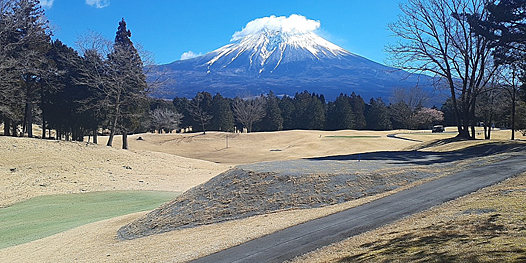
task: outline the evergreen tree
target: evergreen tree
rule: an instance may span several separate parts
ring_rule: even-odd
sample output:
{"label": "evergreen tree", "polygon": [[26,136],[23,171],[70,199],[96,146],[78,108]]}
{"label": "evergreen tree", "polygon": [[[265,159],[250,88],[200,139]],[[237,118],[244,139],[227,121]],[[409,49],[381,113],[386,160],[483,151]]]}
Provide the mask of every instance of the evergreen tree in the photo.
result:
{"label": "evergreen tree", "polygon": [[305,91],[300,93],[296,93],[294,99],[294,110],[293,129],[302,129],[306,130],[310,128],[310,121],[311,115],[310,117],[309,107],[311,103],[313,97],[309,92],[305,90]]}
{"label": "evergreen tree", "polygon": [[389,116],[389,112],[388,108],[383,101],[379,98],[376,99],[372,98],[371,99],[365,115],[367,124],[367,129],[374,130],[388,130],[392,129],[392,125]]}
{"label": "evergreen tree", "polygon": [[139,118],[146,116],[148,104],[146,98],[147,88],[146,77],[143,71],[143,63],[141,58],[130,39],[131,35],[131,31],[127,29],[126,21],[123,18],[119,25],[116,35],[113,50],[108,56],[108,81],[104,87],[107,95],[112,117],[110,128],[110,134],[107,145],[111,146],[117,129],[119,126],[123,136],[123,149],[128,149],[127,136],[130,131],[137,128],[140,123]]}
{"label": "evergreen tree", "polygon": [[295,108],[294,101],[291,97],[287,96],[284,96],[279,102],[279,106],[283,120],[283,129],[286,130],[290,130],[295,128],[294,124],[295,120],[294,116],[295,112]]}
{"label": "evergreen tree", "polygon": [[188,103],[188,111],[198,125],[193,127],[195,131],[201,131],[206,135],[206,127],[210,122],[212,120],[213,116],[210,111],[211,107],[212,98],[210,93],[206,92],[200,92]]}
{"label": "evergreen tree", "polygon": [[440,109],[444,114],[444,120],[443,124],[446,126],[454,126],[456,123],[455,111],[453,105],[451,98],[448,98],[443,104]]}
{"label": "evergreen tree", "polygon": [[280,101],[271,90],[266,98],[266,114],[261,121],[258,126],[259,130],[266,131],[279,131],[283,129],[283,123],[284,121],[282,116],[282,112],[279,106]]}
{"label": "evergreen tree", "polygon": [[329,130],[337,130],[354,129],[354,117],[352,108],[350,102],[350,98],[342,93],[338,96],[334,102],[329,102],[329,108],[327,116],[327,124],[326,128]]}
{"label": "evergreen tree", "polygon": [[190,101],[186,98],[181,98],[177,97],[173,99],[173,104],[175,108],[175,110],[183,115],[180,126],[186,128],[196,126],[194,121],[189,111],[189,107]]}
{"label": "evergreen tree", "polygon": [[[49,24],[45,17],[38,0],[17,0],[1,4],[0,25],[0,116],[4,121],[6,129],[3,131],[9,133],[9,126],[16,130],[17,124],[22,123],[25,131],[29,137],[33,136],[32,128],[33,120],[40,97],[40,89],[43,84],[41,80],[47,71],[43,65],[46,63],[46,53],[49,48],[50,38]],[[23,115],[23,121],[20,120]]]}
{"label": "evergreen tree", "polygon": [[325,113],[325,105],[320,99],[320,97],[314,96],[313,96],[308,106],[306,114],[307,114],[307,129],[318,130],[322,130],[324,129],[325,119],[326,114]]}
{"label": "evergreen tree", "polygon": [[54,128],[57,132],[57,138],[64,136],[68,141],[71,135],[72,140],[82,141],[86,130],[91,130],[93,123],[98,123],[95,119],[95,115],[90,112],[89,104],[95,95],[91,89],[83,85],[77,85],[74,80],[78,74],[78,66],[82,63],[82,59],[73,49],[68,47],[58,40],[54,40],[48,53],[48,62],[53,65],[48,68],[52,74],[48,74],[44,82],[46,83],[41,90],[41,100],[42,118],[43,136],[44,138],[47,124],[49,124],[49,128]]}
{"label": "evergreen tree", "polygon": [[357,130],[365,129],[366,127],[365,112],[365,103],[363,99],[362,99],[360,95],[356,95],[354,91],[349,98],[352,110],[354,117],[354,129],[359,129]]}
{"label": "evergreen tree", "polygon": [[499,1],[490,1],[485,5],[488,12],[486,16],[479,14],[472,14],[468,15],[468,21],[474,33],[484,37],[486,40],[490,41],[490,45],[495,48],[494,52],[494,56],[498,64],[506,64],[513,65],[522,64],[522,68],[526,62],[526,1],[522,0],[503,0]]}
{"label": "evergreen tree", "polygon": [[229,99],[225,98],[218,93],[212,98],[211,109],[212,117],[211,129],[221,131],[225,131],[230,132],[234,131],[234,126],[235,122],[233,113]]}

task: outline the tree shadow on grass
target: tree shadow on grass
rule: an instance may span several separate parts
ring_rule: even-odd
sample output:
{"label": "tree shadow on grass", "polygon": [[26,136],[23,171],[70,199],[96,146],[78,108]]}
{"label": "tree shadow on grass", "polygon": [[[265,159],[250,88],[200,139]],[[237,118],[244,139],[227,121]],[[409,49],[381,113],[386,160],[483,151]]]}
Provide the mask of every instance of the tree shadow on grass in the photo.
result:
{"label": "tree shadow on grass", "polygon": [[[404,262],[488,262],[488,259],[499,259],[509,261],[511,253],[515,254],[515,262],[523,262],[526,257],[526,250],[502,245],[493,250],[480,253],[480,251],[447,251],[444,249],[439,249],[447,245],[460,247],[466,244],[473,244],[473,242],[477,242],[481,244],[489,242],[493,238],[500,236],[505,232],[505,226],[496,223],[497,219],[501,214],[494,214],[472,226],[472,222],[467,222],[458,226],[441,223],[424,228],[415,233],[406,234],[392,239],[379,242],[367,243],[360,246],[368,250],[368,252],[342,258],[337,262],[391,262],[395,261]],[[473,237],[478,237],[477,241]],[[466,227],[470,229],[465,231]]]}
{"label": "tree shadow on grass", "polygon": [[342,161],[349,160],[354,160],[359,161],[372,160],[419,165],[425,165],[439,163],[445,163],[469,159],[477,157],[482,157],[496,154],[505,153],[522,152],[526,151],[526,145],[521,144],[490,143],[486,144],[469,147],[465,149],[457,151],[441,152],[401,151],[387,151],[364,153],[345,155],[340,155],[323,157],[309,158],[309,160],[319,161],[336,160]]}

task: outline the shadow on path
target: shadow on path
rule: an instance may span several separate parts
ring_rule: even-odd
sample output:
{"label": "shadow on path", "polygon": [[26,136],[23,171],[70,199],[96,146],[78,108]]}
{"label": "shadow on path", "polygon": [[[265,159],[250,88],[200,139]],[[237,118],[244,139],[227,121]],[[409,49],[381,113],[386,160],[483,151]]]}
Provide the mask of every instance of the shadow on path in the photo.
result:
{"label": "shadow on path", "polygon": [[421,142],[423,141],[406,138],[400,137],[399,138],[398,134],[388,134],[387,136],[388,138],[392,138],[397,139],[410,141],[415,142]]}
{"label": "shadow on path", "polygon": [[336,160],[340,161],[351,160],[382,160],[388,162],[404,163],[408,164],[423,165],[439,163],[444,163],[469,159],[503,153],[510,153],[526,151],[526,145],[518,144],[488,143],[490,144],[487,144],[470,147],[460,151],[441,152],[413,151],[387,151],[344,155],[310,158],[308,160],[321,161]]}

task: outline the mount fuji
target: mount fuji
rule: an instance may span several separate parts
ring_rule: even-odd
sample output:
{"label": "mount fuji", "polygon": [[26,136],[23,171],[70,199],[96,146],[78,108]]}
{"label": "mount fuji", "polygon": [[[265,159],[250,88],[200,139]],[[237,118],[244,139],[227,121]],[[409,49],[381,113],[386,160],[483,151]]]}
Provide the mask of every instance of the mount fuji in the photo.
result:
{"label": "mount fuji", "polygon": [[271,90],[278,95],[291,95],[306,90],[324,95],[331,101],[341,93],[351,94],[353,92],[361,96],[367,101],[372,97],[381,97],[384,101],[388,100],[394,88],[409,88],[419,85],[425,90],[432,90],[431,77],[413,74],[377,63],[352,53],[320,37],[315,31],[320,23],[295,14],[289,17],[270,17],[257,19],[251,22],[241,31],[234,34],[231,43],[209,53],[193,58],[157,66],[155,70],[149,77],[164,80],[164,86],[157,92],[157,96],[166,98],[181,97],[193,97],[197,92],[204,91],[214,94],[218,92],[226,97],[266,94]]}

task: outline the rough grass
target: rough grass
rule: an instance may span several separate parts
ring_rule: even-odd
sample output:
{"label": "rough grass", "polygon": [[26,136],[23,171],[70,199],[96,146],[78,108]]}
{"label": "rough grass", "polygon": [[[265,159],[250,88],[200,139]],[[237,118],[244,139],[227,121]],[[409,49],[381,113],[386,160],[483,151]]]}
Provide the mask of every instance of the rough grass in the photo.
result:
{"label": "rough grass", "polygon": [[77,194],[44,196],[38,197],[0,209],[0,249],[28,242],[49,236],[86,224],[118,216],[152,209],[176,197],[179,193],[173,192],[141,191],[113,191],[109,192],[97,192]]}
{"label": "rough grass", "polygon": [[336,138],[347,139],[351,139],[368,138],[379,138],[382,136],[324,136],[327,138]]}
{"label": "rough grass", "polygon": [[468,197],[464,203],[459,204],[455,212],[440,216],[436,215],[428,219],[435,219],[418,226],[413,229],[406,229],[399,231],[393,231],[372,242],[361,245],[364,250],[360,253],[343,257],[335,262],[390,262],[394,259],[405,262],[526,262],[526,232],[524,212],[526,208],[524,200],[526,196],[526,175],[519,178],[514,178],[506,183],[512,188],[506,188],[497,187],[475,196]]}
{"label": "rough grass", "polygon": [[526,174],[509,179],[504,182],[423,212],[399,221],[391,225],[377,229],[318,250],[293,260],[292,262],[444,262],[526,262],[526,201]]}

